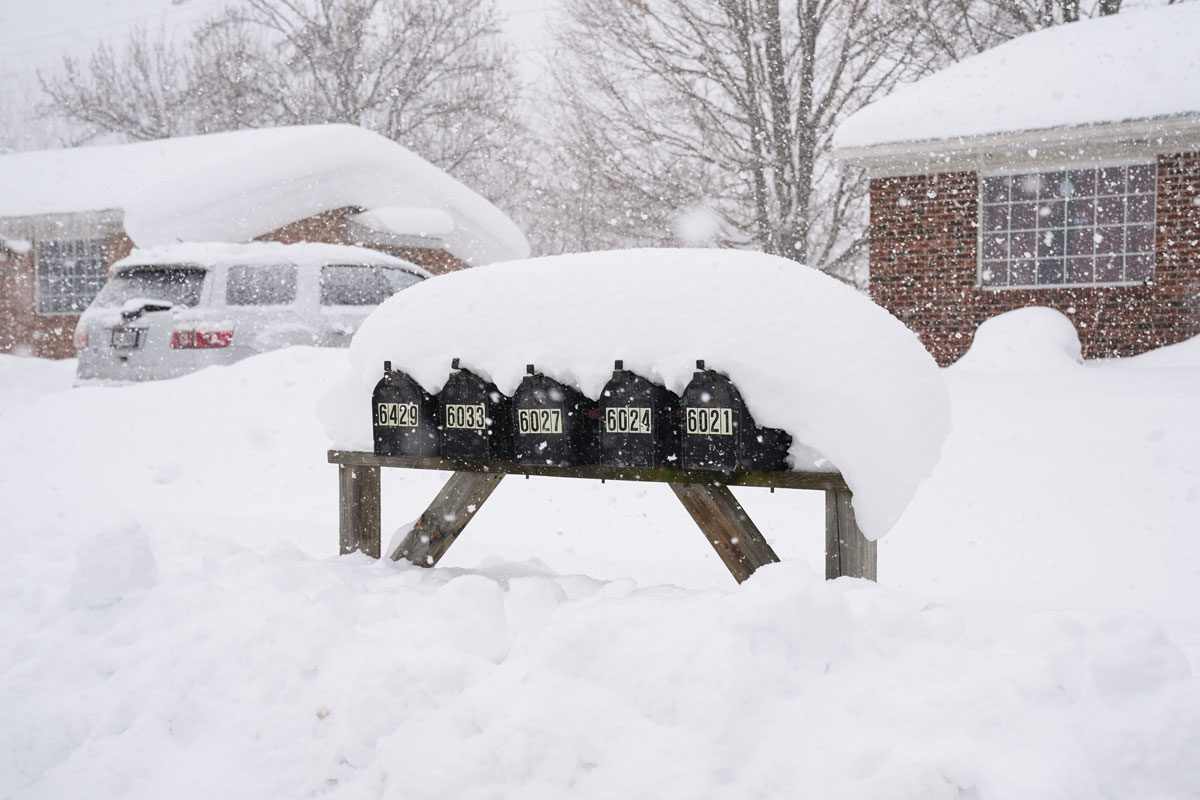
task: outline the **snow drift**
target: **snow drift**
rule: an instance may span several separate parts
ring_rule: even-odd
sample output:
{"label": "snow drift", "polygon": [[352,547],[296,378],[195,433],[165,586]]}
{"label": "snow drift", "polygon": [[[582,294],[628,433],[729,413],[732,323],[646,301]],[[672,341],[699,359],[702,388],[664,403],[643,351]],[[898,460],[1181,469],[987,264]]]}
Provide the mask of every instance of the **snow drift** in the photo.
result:
{"label": "snow drift", "polygon": [[[0,709],[0,797],[153,799],[438,798],[829,798],[833,800],[1194,800],[1200,796],[1200,615],[1197,611],[1200,377],[1193,342],[1146,357],[1052,371],[946,370],[957,416],[940,464],[879,552],[883,587],[852,579],[820,581],[822,513],[819,493],[734,489],[784,560],[737,588],[666,486],[598,481],[505,480],[437,570],[337,556],[337,468],[324,462],[325,435],[313,409],[331,374],[348,366],[346,351],[290,348],[172,380],[115,388],[70,388],[74,364],[0,355]],[[385,470],[383,529],[393,530],[423,508],[445,480],[437,473]],[[110,576],[97,555],[116,549],[123,567]]]}
{"label": "snow drift", "polygon": [[529,362],[596,398],[610,376],[614,359],[680,393],[690,378],[697,358],[731,375],[759,425],[788,429],[798,464],[809,459],[802,446],[816,449],[840,469],[854,493],[857,519],[868,538],[882,537],[902,513],[920,482],[932,472],[948,429],[949,397],[935,363],[909,329],[858,292],[816,271],[781,258],[729,250],[652,250],[594,253],[502,263],[437,277],[392,298],[366,319],[351,347],[352,376],[340,383],[325,405],[323,416],[337,447],[371,449],[369,400],[385,359],[412,375],[430,391],[438,391],[448,375],[452,357],[461,357],[463,365],[492,378],[503,392],[513,393]]}
{"label": "snow drift", "polygon": [[1059,370],[1079,365],[1082,361],[1082,350],[1078,334],[1071,320],[1055,309],[1043,307],[1026,307],[998,315],[983,322],[976,331],[970,349],[953,366],[957,369],[1003,370]]}

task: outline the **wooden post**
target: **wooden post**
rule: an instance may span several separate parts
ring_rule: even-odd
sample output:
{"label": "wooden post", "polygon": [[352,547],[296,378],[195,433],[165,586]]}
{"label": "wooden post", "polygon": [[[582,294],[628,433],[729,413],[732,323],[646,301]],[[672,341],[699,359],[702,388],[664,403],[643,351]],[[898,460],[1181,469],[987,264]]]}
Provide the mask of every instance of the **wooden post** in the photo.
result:
{"label": "wooden post", "polygon": [[376,467],[348,465],[339,465],[339,532],[340,554],[361,551],[374,558],[379,558],[381,554],[381,539],[380,520],[381,516],[380,469]]}
{"label": "wooden post", "polygon": [[877,543],[866,539],[858,527],[854,516],[851,492],[844,490],[829,490],[825,492],[826,500],[826,580],[844,576],[865,578],[873,581],[877,580]]}
{"label": "wooden post", "polygon": [[390,556],[392,560],[405,559],[418,566],[431,567],[437,563],[502,480],[504,474],[466,472],[455,472],[450,479],[417,521],[410,532]]}
{"label": "wooden post", "polygon": [[728,488],[720,484],[682,484],[670,483],[670,487],[692,517],[734,578],[740,583],[749,578],[755,570],[766,564],[780,562],[778,557]]}

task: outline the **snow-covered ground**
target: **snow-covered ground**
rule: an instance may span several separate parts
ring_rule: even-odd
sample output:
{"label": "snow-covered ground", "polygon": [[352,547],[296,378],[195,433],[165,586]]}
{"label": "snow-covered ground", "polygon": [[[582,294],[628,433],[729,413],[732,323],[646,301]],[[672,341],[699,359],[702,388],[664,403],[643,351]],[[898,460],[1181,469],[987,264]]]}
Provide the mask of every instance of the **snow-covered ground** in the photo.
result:
{"label": "snow-covered ground", "polygon": [[[346,352],[294,348],[167,382],[118,388],[70,388],[72,364],[0,357],[0,797],[245,798],[823,797],[836,798],[1196,798],[1200,790],[1200,342],[1117,364],[987,358],[946,370],[955,419],[939,465],[880,548],[880,584],[820,580],[823,508],[819,493],[735,490],[784,560],[737,588],[665,486],[507,479],[436,570],[336,556],[336,469],[323,462],[328,441],[315,409],[332,376],[347,371]],[[397,529],[421,510],[443,480],[436,474],[387,474],[384,485],[384,531]]]}

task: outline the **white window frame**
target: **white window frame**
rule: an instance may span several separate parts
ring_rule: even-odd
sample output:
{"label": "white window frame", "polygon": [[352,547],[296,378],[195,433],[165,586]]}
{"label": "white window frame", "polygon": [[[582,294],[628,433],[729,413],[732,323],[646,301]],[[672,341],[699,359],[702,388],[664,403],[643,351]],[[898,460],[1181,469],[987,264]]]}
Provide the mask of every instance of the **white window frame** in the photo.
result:
{"label": "white window frame", "polygon": [[[107,240],[92,238],[49,238],[36,240],[34,246],[34,310],[38,316],[77,316],[87,307],[103,287],[108,275]],[[81,261],[91,261],[93,266],[98,266],[98,273],[85,281],[86,276],[77,276],[76,282],[89,284],[80,292],[58,292],[47,295],[43,290],[43,278],[49,266],[63,267],[68,259],[75,261],[71,269],[78,269]],[[75,300],[72,308],[46,308],[51,300],[60,300],[64,298]],[[59,251],[52,260],[47,251],[56,247]],[[95,284],[94,291],[89,290],[91,282]]]}
{"label": "white window frame", "polygon": [[[1107,160],[1100,162],[1074,162],[1065,164],[1027,165],[1017,168],[980,172],[978,176],[976,263],[975,287],[985,291],[1017,291],[1079,289],[1130,286],[1140,286],[1154,279],[1157,268],[1157,256],[1156,245],[1158,178],[1157,159],[1143,159]],[[1149,278],[1125,279],[1111,281],[1067,282],[1066,247],[1064,241],[1063,280],[1055,283],[1032,283],[989,285],[984,282],[985,261],[984,256],[984,240],[987,233],[984,226],[985,204],[984,181],[989,178],[1040,175],[1051,173],[1126,167],[1147,166],[1152,168],[1153,182],[1149,197],[1153,199],[1150,221],[1133,223],[1138,226],[1150,226],[1152,234],[1149,254],[1151,261]],[[1127,183],[1125,191],[1119,196],[1126,204],[1130,197],[1139,197],[1144,195],[1129,193]],[[1124,229],[1131,225],[1126,219],[1119,224]],[[1118,255],[1124,257],[1129,254],[1123,249]],[[1034,272],[1036,282],[1037,269],[1035,257]],[[1064,221],[1064,232],[1071,229]],[[1011,236],[1011,226],[1005,230]],[[1093,220],[1092,229],[1097,227]]]}

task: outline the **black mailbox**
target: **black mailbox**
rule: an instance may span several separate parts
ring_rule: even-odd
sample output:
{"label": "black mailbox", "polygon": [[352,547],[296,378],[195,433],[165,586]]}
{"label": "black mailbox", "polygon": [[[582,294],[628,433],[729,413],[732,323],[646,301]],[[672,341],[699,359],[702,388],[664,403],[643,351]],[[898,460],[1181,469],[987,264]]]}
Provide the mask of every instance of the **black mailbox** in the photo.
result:
{"label": "black mailbox", "polygon": [[419,457],[439,455],[438,411],[437,401],[406,373],[391,370],[391,362],[384,361],[384,377],[379,381],[373,392],[372,407],[374,438],[374,450],[377,455]]}
{"label": "black mailbox", "polygon": [[529,365],[525,376],[512,398],[515,460],[520,464],[565,466],[596,463],[598,455],[598,411],[595,403],[577,390],[534,371],[533,365]]}
{"label": "black mailbox", "polygon": [[766,471],[788,469],[787,457],[792,437],[781,429],[757,428],[738,390],[726,375],[706,369],[703,361],[697,361],[697,370],[685,390],[681,400],[683,417],[682,464],[685,469],[719,470],[723,471],[746,470]]}
{"label": "black mailbox", "polygon": [[441,455],[447,458],[465,461],[512,458],[511,400],[500,392],[496,385],[459,366],[459,359],[455,358],[452,363],[453,371],[439,395],[441,430]]}
{"label": "black mailbox", "polygon": [[606,384],[599,400],[601,430],[600,435],[600,463],[608,466],[649,468],[662,467],[679,467],[680,433],[680,398],[666,388],[623,368],[623,362],[619,360],[615,362],[612,379]]}

